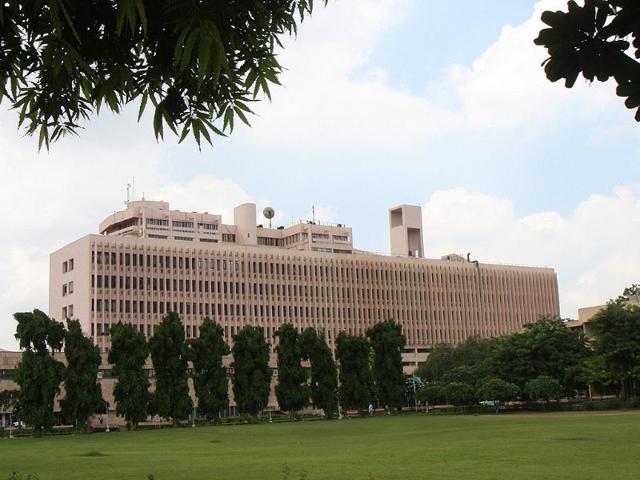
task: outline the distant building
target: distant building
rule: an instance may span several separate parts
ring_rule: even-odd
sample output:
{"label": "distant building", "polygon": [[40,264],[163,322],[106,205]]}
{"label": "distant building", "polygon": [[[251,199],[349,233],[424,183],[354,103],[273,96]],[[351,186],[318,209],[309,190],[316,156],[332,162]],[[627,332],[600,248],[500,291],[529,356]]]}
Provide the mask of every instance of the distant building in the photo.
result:
{"label": "distant building", "polygon": [[[593,337],[594,335],[590,324],[593,317],[607,306],[607,304],[593,306],[580,308],[578,310],[578,319],[567,322],[567,327],[573,329],[579,329],[583,331],[584,335],[588,338]],[[640,306],[640,298],[636,297],[632,297],[625,303],[629,305],[636,305]]]}

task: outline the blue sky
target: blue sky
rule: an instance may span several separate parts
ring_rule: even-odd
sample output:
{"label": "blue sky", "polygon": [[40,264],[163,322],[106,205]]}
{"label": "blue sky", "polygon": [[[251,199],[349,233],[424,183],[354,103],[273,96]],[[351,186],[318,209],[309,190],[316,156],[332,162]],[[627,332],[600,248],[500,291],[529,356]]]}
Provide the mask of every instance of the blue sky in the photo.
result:
{"label": "blue sky", "polygon": [[546,81],[539,65],[546,53],[532,44],[543,8],[563,8],[564,0],[508,0],[437,2],[430,0],[334,0],[303,24],[298,38],[289,40],[280,60],[288,69],[282,79],[284,87],[274,89],[273,102],[258,103],[252,128],[239,127],[229,139],[218,139],[214,148],[154,141],[149,118],[136,125],[134,105],[119,117],[104,115],[87,125],[81,137],[68,139],[38,156],[34,140],[15,132],[15,114],[0,110],[0,220],[5,226],[0,245],[7,254],[0,258],[0,347],[13,347],[11,312],[47,305],[48,252],[82,235],[95,231],[102,218],[123,205],[126,183],[135,175],[138,193],[145,192],[147,198],[169,200],[176,208],[229,214],[235,204],[250,200],[276,208],[279,224],[306,217],[314,204],[323,219],[352,225],[356,247],[387,252],[387,209],[399,203],[424,205],[425,247],[429,256],[471,251],[482,261],[552,266],[558,271],[563,316],[576,316],[577,307],[604,302],[634,280],[639,282],[640,188],[639,127],[614,92],[614,86],[580,83],[572,91]]}

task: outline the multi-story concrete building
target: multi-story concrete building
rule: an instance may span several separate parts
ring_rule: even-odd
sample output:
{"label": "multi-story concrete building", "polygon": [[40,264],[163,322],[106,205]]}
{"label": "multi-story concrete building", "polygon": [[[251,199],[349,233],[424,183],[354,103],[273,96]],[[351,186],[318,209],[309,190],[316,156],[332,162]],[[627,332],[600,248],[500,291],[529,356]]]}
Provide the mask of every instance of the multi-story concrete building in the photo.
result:
{"label": "multi-story concrete building", "polygon": [[258,224],[255,204],[242,204],[234,210],[234,224],[224,224],[220,215],[174,211],[164,202],[134,201],[124,210],[109,216],[100,225],[100,235],[86,235],[50,255],[50,315],[56,319],[79,318],[86,333],[92,336],[103,352],[109,348],[109,327],[120,321],[134,324],[149,337],[162,316],[176,310],[184,321],[187,337],[197,336],[199,323],[208,315],[222,326],[228,343],[245,324],[262,325],[268,338],[286,321],[300,328],[311,326],[323,330],[332,346],[339,331],[356,334],[381,321],[392,318],[401,323],[408,341],[404,360],[408,371],[426,357],[427,350],[438,343],[458,343],[470,336],[491,337],[513,332],[542,315],[559,315],[557,279],[554,269],[484,264],[454,254],[438,259],[423,259],[422,209],[405,205],[389,210],[391,256],[371,253],[354,249],[351,227],[307,221],[270,229]]}

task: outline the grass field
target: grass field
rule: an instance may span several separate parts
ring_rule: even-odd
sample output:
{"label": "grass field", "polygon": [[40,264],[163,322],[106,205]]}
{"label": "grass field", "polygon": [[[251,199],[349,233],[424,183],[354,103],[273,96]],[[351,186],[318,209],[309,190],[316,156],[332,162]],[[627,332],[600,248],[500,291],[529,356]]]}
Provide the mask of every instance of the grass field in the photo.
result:
{"label": "grass field", "polygon": [[157,480],[172,479],[252,479],[366,479],[392,480],[469,479],[637,479],[640,475],[640,412],[608,412],[604,413],[566,413],[465,416],[405,416],[273,424],[189,428],[87,435],[76,435],[38,439],[0,440],[0,479],[4,480],[14,471],[37,474],[40,480],[57,479],[145,479],[152,473]]}

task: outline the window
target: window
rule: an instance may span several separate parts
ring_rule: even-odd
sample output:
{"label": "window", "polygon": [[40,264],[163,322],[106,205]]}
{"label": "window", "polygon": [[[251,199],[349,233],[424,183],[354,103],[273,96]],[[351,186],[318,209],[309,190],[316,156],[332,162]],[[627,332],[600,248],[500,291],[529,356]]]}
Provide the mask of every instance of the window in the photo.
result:
{"label": "window", "polygon": [[68,283],[68,293],[71,294],[72,294],[74,290],[74,286],[73,281],[72,281]]}
{"label": "window", "polygon": [[193,238],[189,237],[175,236],[175,240],[188,241],[193,241]]}
{"label": "window", "polygon": [[68,288],[67,284],[63,284],[62,289],[62,296],[66,296],[68,292]]}
{"label": "window", "polygon": [[194,227],[194,222],[190,221],[174,221],[172,222],[173,228],[186,229],[193,229]]}
{"label": "window", "polygon": [[223,233],[222,236],[222,241],[228,243],[235,243],[236,241],[236,236],[235,234],[231,234]]}
{"label": "window", "polygon": [[167,220],[151,218],[146,218],[146,223],[147,225],[156,226],[168,227],[169,224]]}
{"label": "window", "polygon": [[198,229],[201,230],[205,230],[214,231],[218,230],[218,224],[212,223],[198,223]]}
{"label": "window", "polygon": [[67,273],[68,269],[68,263],[66,260],[64,263],[63,261],[62,267],[62,271],[63,273]]}

